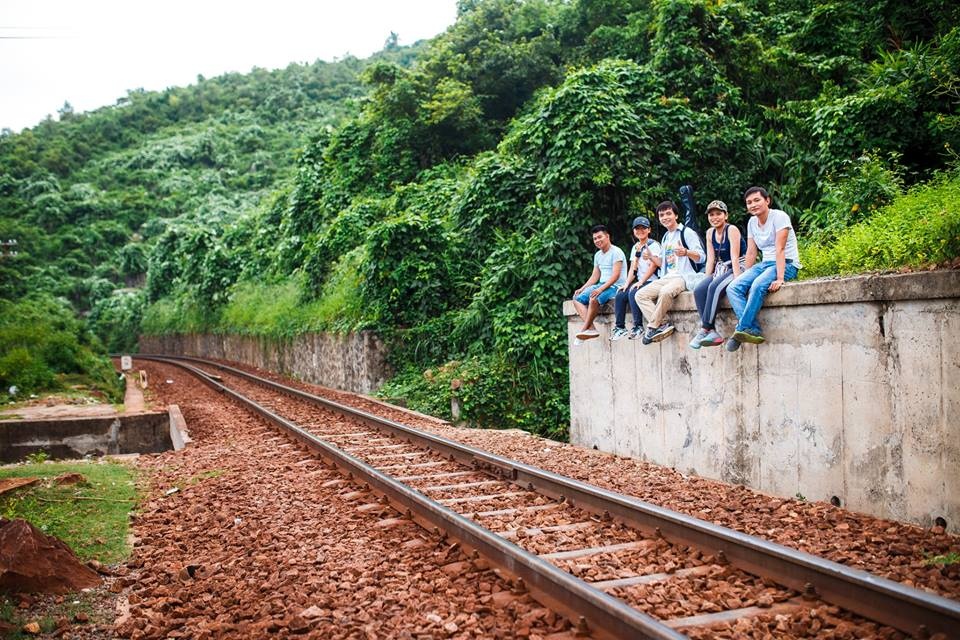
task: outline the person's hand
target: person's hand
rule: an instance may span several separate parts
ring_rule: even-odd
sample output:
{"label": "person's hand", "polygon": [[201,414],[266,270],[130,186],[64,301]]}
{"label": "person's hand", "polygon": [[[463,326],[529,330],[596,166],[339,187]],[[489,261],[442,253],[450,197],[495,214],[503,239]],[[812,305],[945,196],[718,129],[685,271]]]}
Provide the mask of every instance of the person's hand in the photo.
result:
{"label": "person's hand", "polygon": [[591,291],[589,295],[590,298],[593,299],[597,298],[599,296],[601,292],[599,288]]}
{"label": "person's hand", "polygon": [[774,292],[780,289],[784,283],[784,279],[777,279],[770,284],[768,291]]}
{"label": "person's hand", "polygon": [[574,292],[572,297],[577,297],[583,291],[584,287],[577,288]]}
{"label": "person's hand", "polygon": [[683,257],[687,255],[688,251],[686,248],[681,245],[675,249],[675,252],[677,256]]}

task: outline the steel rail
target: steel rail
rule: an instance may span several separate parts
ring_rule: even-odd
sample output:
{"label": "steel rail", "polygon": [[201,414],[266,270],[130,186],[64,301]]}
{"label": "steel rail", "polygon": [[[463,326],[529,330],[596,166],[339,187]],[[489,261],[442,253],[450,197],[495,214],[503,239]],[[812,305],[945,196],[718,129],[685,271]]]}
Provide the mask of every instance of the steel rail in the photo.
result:
{"label": "steel rail", "polygon": [[205,364],[349,415],[374,428],[390,431],[399,437],[422,442],[439,453],[557,499],[565,499],[588,511],[612,516],[649,534],[659,535],[671,542],[689,545],[724,558],[737,568],[858,614],[866,618],[920,638],[939,633],[949,638],[960,638],[960,602],[914,588],[810,554],[739,532],[586,483],[470,447],[439,436],[422,432],[396,422],[215,362],[184,356],[136,355],[146,359],[184,360]]}
{"label": "steel rail", "polygon": [[682,640],[685,636],[652,617],[634,608],[501,537],[361,461],[221,383],[202,370],[170,358],[137,355],[136,357],[173,364],[188,370],[214,389],[227,395],[279,427],[295,440],[329,460],[356,481],[385,496],[394,508],[429,531],[445,532],[460,543],[463,548],[475,550],[492,564],[522,581],[522,585],[541,603],[568,617],[580,632],[589,633],[592,637],[616,639],[648,638],[652,640]]}

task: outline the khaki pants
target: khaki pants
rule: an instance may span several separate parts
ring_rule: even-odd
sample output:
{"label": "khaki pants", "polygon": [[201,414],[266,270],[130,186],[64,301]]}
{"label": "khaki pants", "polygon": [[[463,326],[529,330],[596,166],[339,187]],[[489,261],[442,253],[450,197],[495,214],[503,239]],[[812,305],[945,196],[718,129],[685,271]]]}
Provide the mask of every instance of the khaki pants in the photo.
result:
{"label": "khaki pants", "polygon": [[644,318],[648,320],[648,328],[656,328],[663,324],[666,315],[672,306],[674,298],[681,293],[686,290],[686,284],[682,277],[669,277],[654,281],[640,289],[636,295],[636,301],[642,312]]}

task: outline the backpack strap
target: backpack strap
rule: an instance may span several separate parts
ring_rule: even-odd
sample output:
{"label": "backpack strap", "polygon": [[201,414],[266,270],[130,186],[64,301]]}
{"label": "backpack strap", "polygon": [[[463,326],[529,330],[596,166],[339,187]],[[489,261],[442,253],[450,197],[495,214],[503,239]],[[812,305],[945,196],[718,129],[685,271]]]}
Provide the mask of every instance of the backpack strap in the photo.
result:
{"label": "backpack strap", "polygon": [[[685,238],[685,231],[689,228],[685,225],[681,224],[679,228],[680,230],[680,240],[682,245],[685,249],[689,250],[688,244]],[[695,272],[700,272],[700,264],[688,256],[690,263]]]}

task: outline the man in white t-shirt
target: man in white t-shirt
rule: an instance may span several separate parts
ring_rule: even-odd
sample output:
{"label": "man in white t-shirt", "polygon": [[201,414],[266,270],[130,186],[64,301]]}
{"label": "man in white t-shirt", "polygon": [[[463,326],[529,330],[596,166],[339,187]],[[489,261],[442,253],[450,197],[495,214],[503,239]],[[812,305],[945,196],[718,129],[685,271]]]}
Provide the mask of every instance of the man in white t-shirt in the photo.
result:
{"label": "man in white t-shirt", "polygon": [[[742,342],[759,344],[765,341],[756,318],[768,292],[774,292],[780,289],[785,282],[796,278],[801,267],[796,236],[790,218],[784,211],[770,208],[771,198],[764,188],[754,186],[745,191],[745,203],[751,217],[748,223],[747,234],[746,270],[727,287],[727,295],[738,321],[735,332],[726,344],[727,351],[736,351]],[[762,252],[762,262],[755,264],[758,252]]]}
{"label": "man in white t-shirt", "polygon": [[679,209],[673,201],[664,201],[657,206],[657,214],[661,224],[667,229],[661,241],[660,270],[660,278],[639,290],[636,295],[636,301],[648,326],[640,341],[645,345],[662,340],[674,332],[674,326],[665,319],[675,297],[687,289],[687,282],[684,276],[689,276],[696,273],[695,265],[704,263],[706,254],[699,237],[695,232],[679,222]]}
{"label": "man in white t-shirt", "polygon": [[593,339],[599,336],[599,331],[594,327],[593,322],[603,304],[615,297],[619,288],[623,287],[626,281],[627,268],[625,255],[621,249],[611,243],[609,231],[604,225],[596,225],[591,230],[593,241],[598,250],[594,255],[593,270],[589,279],[573,293],[573,302],[578,314],[584,320],[584,325],[576,337],[578,341]]}

